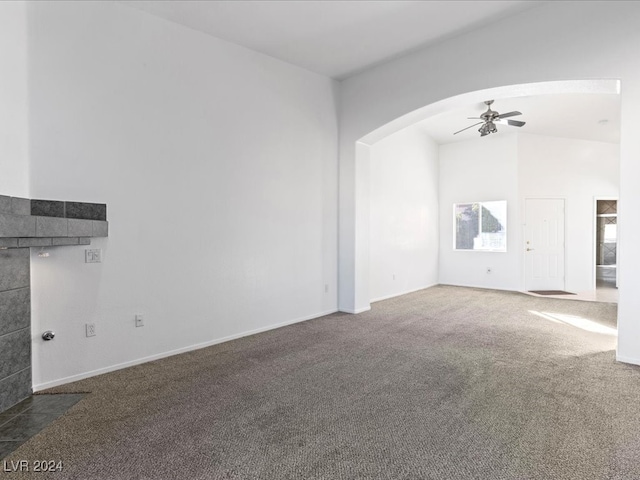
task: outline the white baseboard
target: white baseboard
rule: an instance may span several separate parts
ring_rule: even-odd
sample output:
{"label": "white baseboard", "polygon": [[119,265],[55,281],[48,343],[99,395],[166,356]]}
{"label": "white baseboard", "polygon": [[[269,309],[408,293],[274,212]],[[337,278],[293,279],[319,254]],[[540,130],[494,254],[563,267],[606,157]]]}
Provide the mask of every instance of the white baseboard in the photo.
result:
{"label": "white baseboard", "polygon": [[372,310],[371,309],[370,305],[369,307],[367,307],[359,309],[352,309],[340,308],[339,311],[342,312],[352,314],[357,314]]}
{"label": "white baseboard", "polygon": [[523,292],[521,291],[522,290],[499,287],[489,286],[483,285],[461,284],[441,283],[438,285],[449,286],[456,286],[461,287],[474,288],[492,290],[496,290],[514,292]]}
{"label": "white baseboard", "polygon": [[629,357],[623,356],[616,354],[616,360],[619,362],[628,363],[626,364],[640,365],[640,359]]}
{"label": "white baseboard", "polygon": [[204,348],[236,339],[283,327],[289,325],[317,318],[337,312],[339,310],[332,310],[323,312],[268,326],[208,341],[153,355],[86,372],[39,384],[33,386],[33,392],[36,392],[110,372],[160,359],[187,352]]}
{"label": "white baseboard", "polygon": [[424,286],[423,286],[413,289],[399,293],[392,294],[387,296],[380,297],[370,300],[371,303],[373,303],[404,295],[426,289],[438,285],[438,283],[435,283]]}

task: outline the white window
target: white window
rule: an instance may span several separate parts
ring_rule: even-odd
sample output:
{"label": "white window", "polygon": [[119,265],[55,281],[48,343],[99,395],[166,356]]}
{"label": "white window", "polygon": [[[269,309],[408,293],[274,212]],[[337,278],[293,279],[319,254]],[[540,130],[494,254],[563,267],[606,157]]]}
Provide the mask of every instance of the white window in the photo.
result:
{"label": "white window", "polygon": [[489,202],[481,202],[454,204],[454,239],[453,246],[454,250],[507,252],[507,201],[491,201]]}

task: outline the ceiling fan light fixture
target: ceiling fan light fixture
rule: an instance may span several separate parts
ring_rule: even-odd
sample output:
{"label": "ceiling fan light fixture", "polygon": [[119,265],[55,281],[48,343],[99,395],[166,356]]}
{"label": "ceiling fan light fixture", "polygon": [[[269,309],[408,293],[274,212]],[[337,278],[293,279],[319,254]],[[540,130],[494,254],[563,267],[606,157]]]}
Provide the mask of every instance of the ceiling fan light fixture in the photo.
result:
{"label": "ceiling fan light fixture", "polygon": [[496,126],[493,122],[489,121],[482,125],[478,131],[480,132],[481,136],[485,136],[492,133],[497,133],[497,128]]}

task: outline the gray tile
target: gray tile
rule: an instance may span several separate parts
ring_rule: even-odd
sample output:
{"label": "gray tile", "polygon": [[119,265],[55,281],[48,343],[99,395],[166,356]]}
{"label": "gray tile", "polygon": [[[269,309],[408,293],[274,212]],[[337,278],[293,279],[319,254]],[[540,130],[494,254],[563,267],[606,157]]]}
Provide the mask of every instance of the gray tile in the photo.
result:
{"label": "gray tile", "polygon": [[4,335],[30,326],[30,287],[24,287],[19,289],[0,292],[0,335]]}
{"label": "gray tile", "polygon": [[68,219],[68,235],[80,237],[85,236],[93,236],[93,220],[72,219]]}
{"label": "gray tile", "polygon": [[14,215],[31,215],[31,200],[24,198],[12,197],[11,202],[11,210]]}
{"label": "gray tile", "polygon": [[43,429],[59,416],[59,414],[39,414],[28,411],[18,415],[11,420],[0,427],[0,442],[9,441],[25,441]]}
{"label": "gray tile", "polygon": [[4,291],[19,288],[30,286],[30,254],[29,249],[25,248],[16,248],[18,249],[0,250],[0,291]]}
{"label": "gray tile", "polygon": [[67,220],[63,218],[45,217],[40,217],[35,217],[36,221],[36,237],[66,237],[68,234],[68,227]]}
{"label": "gray tile", "polygon": [[11,213],[11,197],[2,195],[0,195],[0,213]]}
{"label": "gray tile", "polygon": [[1,426],[6,423],[10,420],[15,417],[16,414],[0,414],[0,426]]}
{"label": "gray tile", "polygon": [[71,407],[83,398],[85,394],[43,394],[41,395],[33,395],[31,398],[31,406],[27,411],[28,413],[47,414],[63,414]]}
{"label": "gray tile", "polygon": [[3,411],[10,407],[11,407],[25,399],[31,395],[31,368],[28,368],[22,371],[1,380],[0,381],[0,411]]}
{"label": "gray tile", "polygon": [[93,237],[107,237],[108,235],[108,222],[106,221],[94,221],[93,224]]}
{"label": "gray tile", "polygon": [[36,199],[32,199],[30,203],[30,214],[34,216],[56,217],[63,218],[65,217],[65,202],[61,201],[43,200]]}
{"label": "gray tile", "polygon": [[91,238],[84,237],[80,237],[82,238],[79,238],[79,244],[82,245],[90,245],[91,243]]}
{"label": "gray tile", "polygon": [[9,441],[7,442],[0,442],[0,459],[3,459],[20,446],[23,442],[21,441]]}
{"label": "gray tile", "polygon": [[43,247],[52,245],[52,238],[19,238],[18,241],[18,247]]}
{"label": "gray tile", "polygon": [[30,409],[32,405],[32,400],[33,396],[31,395],[17,403],[10,408],[6,410],[1,414],[9,416],[14,416],[20,413],[24,413],[25,411]]}
{"label": "gray tile", "polygon": [[66,212],[66,217],[69,218],[82,219],[99,220],[106,221],[107,218],[106,213],[106,204],[100,204],[77,202],[65,202]]}
{"label": "gray tile", "polygon": [[31,335],[30,328],[25,328],[15,332],[0,336],[0,378],[4,378],[31,367]]}
{"label": "gray tile", "polygon": [[16,238],[0,238],[0,248],[16,248],[18,245],[18,239]]}
{"label": "gray tile", "polygon": [[59,246],[78,245],[79,241],[78,237],[63,237],[59,238],[52,238],[52,245],[55,246]]}
{"label": "gray tile", "polygon": [[36,222],[34,217],[8,214],[0,214],[0,237],[30,237],[35,236],[36,230]]}

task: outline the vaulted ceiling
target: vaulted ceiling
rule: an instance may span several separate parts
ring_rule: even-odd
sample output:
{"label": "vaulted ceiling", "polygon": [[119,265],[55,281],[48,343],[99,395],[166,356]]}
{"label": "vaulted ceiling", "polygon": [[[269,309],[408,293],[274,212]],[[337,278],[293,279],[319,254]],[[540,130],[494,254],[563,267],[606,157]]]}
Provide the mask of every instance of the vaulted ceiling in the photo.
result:
{"label": "vaulted ceiling", "polygon": [[407,1],[402,0],[370,1],[259,0],[255,1],[168,1],[149,0],[122,2],[128,5],[177,23],[333,78],[342,79],[362,70],[415,50],[490,24],[498,20],[540,6],[544,1]]}
{"label": "vaulted ceiling", "polygon": [[[229,0],[223,1],[161,0],[122,1],[126,5],[218,38],[265,54],[320,74],[340,80],[384,62],[486,26],[544,5],[545,1],[453,1],[355,0]],[[586,139],[614,143],[619,143],[620,101],[619,95],[594,95],[564,94],[498,100],[492,108],[502,113],[514,110],[521,111],[524,115],[512,118],[527,122],[523,128],[498,125],[499,132],[520,131],[534,134]],[[477,116],[487,108],[479,103],[460,110],[447,112],[420,123],[425,131],[440,144],[466,140],[480,136],[475,127],[454,136],[453,132],[474,124],[467,117]]]}
{"label": "vaulted ceiling", "polygon": [[[498,134],[504,132],[520,132],[539,135],[576,139],[582,139],[610,143],[620,143],[620,95],[606,94],[566,93],[497,99],[491,106],[492,110],[502,113],[518,111],[523,114],[509,119],[522,121],[526,124],[521,127],[515,127],[497,123]],[[454,135],[457,131],[480,122],[467,117],[477,117],[488,108],[484,103],[477,103],[460,109],[448,111],[420,122],[420,126],[439,144],[453,143],[479,137],[478,125]]]}

